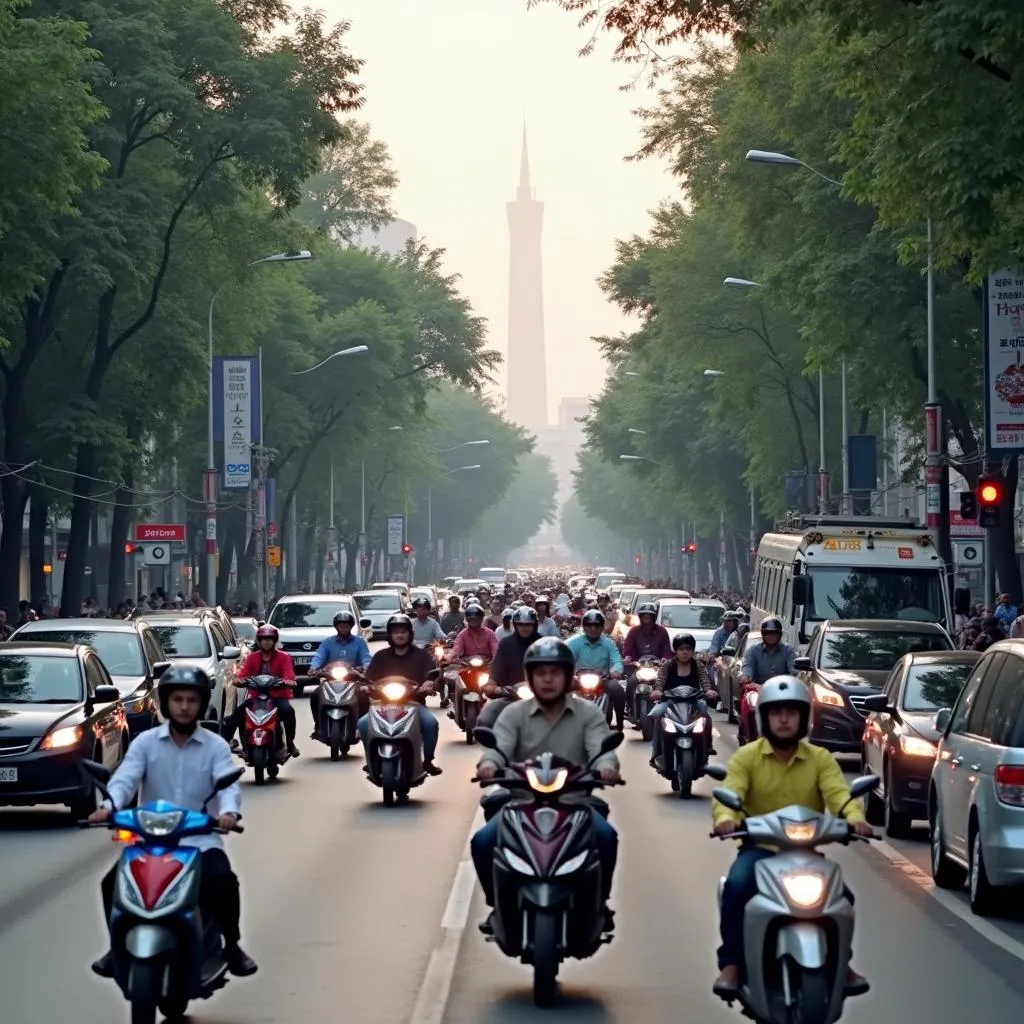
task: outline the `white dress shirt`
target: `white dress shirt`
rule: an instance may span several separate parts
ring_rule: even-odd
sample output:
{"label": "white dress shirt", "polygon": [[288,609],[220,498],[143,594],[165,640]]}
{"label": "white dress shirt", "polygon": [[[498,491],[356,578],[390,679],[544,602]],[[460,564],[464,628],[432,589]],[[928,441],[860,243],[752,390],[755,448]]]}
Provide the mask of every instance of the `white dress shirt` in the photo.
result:
{"label": "white dress shirt", "polygon": [[[184,745],[179,746],[171,736],[169,724],[165,722],[140,734],[131,743],[125,758],[113,775],[107,787],[114,807],[123,810],[141,785],[140,803],[156,800],[165,800],[183,808],[200,812],[205,798],[210,794],[216,780],[237,770],[229,745],[223,738],[201,727],[197,728]],[[210,802],[206,810],[213,818],[226,812],[241,817],[241,789],[236,781],[232,786],[218,794]],[[187,837],[180,844],[200,849],[223,848],[222,836],[215,834]]]}

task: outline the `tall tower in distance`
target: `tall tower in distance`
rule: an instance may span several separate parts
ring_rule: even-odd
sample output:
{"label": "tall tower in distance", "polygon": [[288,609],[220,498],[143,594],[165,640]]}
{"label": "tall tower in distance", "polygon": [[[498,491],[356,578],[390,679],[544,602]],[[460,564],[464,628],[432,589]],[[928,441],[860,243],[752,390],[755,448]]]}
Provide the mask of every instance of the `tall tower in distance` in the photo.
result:
{"label": "tall tower in distance", "polygon": [[515,200],[506,204],[510,240],[507,386],[507,417],[533,432],[544,431],[548,425],[541,244],[544,205],[536,199],[531,185],[526,132],[524,123],[519,184]]}

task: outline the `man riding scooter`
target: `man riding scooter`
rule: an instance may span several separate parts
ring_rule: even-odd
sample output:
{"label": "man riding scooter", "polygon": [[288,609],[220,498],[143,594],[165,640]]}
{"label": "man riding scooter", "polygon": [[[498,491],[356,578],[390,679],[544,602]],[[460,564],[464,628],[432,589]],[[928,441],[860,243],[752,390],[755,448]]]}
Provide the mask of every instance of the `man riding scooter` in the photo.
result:
{"label": "man riding scooter", "polygon": [[774,616],[767,616],[760,625],[761,644],[748,643],[743,660],[740,679],[741,687],[739,715],[739,737],[742,742],[749,742],[756,738],[756,721],[747,698],[749,692],[771,678],[781,675],[792,675],[795,668],[796,650],[782,640],[783,627],[780,619]]}
{"label": "man riding scooter", "polygon": [[[353,633],[356,622],[354,614],[346,610],[340,610],[332,617],[336,634],[323,640],[313,657],[309,672],[310,678],[320,678],[326,665],[341,661],[362,673],[370,666],[371,656],[368,645],[360,633]],[[311,738],[316,738],[316,732],[320,719],[321,695],[318,686],[310,693],[309,702],[314,728]],[[360,716],[365,715],[369,708],[369,697],[360,691],[358,708]]]}
{"label": "man riding scooter", "polygon": [[489,700],[481,713],[478,725],[492,729],[502,711],[513,701],[501,695],[503,689],[511,688],[522,682],[525,676],[524,659],[526,652],[539,637],[537,630],[538,617],[534,608],[524,605],[515,610],[512,617],[512,626],[514,634],[499,642],[497,652],[490,668],[490,681],[482,690]]}
{"label": "man riding scooter", "polygon": [[[589,609],[582,617],[582,632],[572,636],[566,642],[575,659],[576,672],[591,670],[605,677],[604,690],[620,723],[625,708],[625,692],[620,681],[624,667],[617,646],[604,632],[605,620],[603,613],[597,609]],[[619,723],[618,732],[623,730]]]}
{"label": "man riding scooter", "polygon": [[[761,736],[744,746],[730,759],[722,786],[736,794],[742,801],[746,817],[765,815],[794,804],[836,815],[845,806],[845,816],[858,836],[873,837],[859,801],[849,802],[850,789],[839,765],[831,753],[808,742],[812,700],[805,684],[789,674],[771,677],[762,684],[757,707]],[[735,997],[741,982],[744,948],[744,911],[758,891],[756,868],[758,862],[774,855],[776,851],[744,841],[728,874],[721,898],[721,945],[717,953],[720,973],[713,986],[714,993],[724,998]],[[730,835],[742,827],[739,813],[714,800],[712,814],[717,836]],[[846,965],[845,995],[852,996],[868,992],[868,981]],[[854,898],[847,888],[846,895],[852,904]]]}
{"label": "man riding scooter", "polygon": [[[643,657],[652,657],[667,661],[673,657],[670,637],[665,627],[656,623],[657,609],[653,603],[645,602],[638,607],[637,612],[639,623],[631,628],[627,634],[623,646],[623,660],[628,672],[628,676],[623,706],[634,707],[636,684],[636,660]],[[622,712],[618,712],[618,727],[622,727]]]}

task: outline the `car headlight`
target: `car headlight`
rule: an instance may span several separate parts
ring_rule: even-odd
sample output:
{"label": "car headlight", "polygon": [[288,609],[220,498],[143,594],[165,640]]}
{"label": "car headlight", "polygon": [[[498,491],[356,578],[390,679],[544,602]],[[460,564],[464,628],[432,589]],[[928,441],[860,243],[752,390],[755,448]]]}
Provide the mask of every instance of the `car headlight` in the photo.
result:
{"label": "car headlight", "polygon": [[400,701],[406,696],[407,688],[403,683],[392,682],[384,685],[381,689],[382,694],[387,701]]}
{"label": "car headlight", "polygon": [[50,750],[65,749],[79,743],[83,734],[82,726],[72,726],[57,729],[47,734],[42,741],[41,749]]}
{"label": "car headlight", "polygon": [[809,909],[819,905],[824,895],[825,887],[825,878],[821,874],[807,873],[785,873],[780,876],[780,880],[787,895],[794,904],[800,907]]}
{"label": "car headlight", "polygon": [[904,735],[900,735],[900,745],[902,752],[910,756],[932,758],[936,755],[936,745],[929,741],[916,736]]}
{"label": "car headlight", "polygon": [[814,699],[817,703],[828,706],[837,707],[844,707],[844,702],[841,696],[833,690],[819,683],[814,683],[812,690]]}

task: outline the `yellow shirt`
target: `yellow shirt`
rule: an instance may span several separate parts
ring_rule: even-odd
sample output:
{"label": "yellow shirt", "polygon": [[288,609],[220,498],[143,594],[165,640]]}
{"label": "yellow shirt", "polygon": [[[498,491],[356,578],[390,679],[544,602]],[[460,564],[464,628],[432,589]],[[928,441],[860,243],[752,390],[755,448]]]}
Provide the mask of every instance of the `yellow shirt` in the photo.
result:
{"label": "yellow shirt", "polygon": [[[821,812],[836,814],[850,795],[850,790],[839,764],[829,751],[801,740],[790,762],[781,759],[766,739],[762,738],[740,748],[727,764],[727,778],[720,784],[740,796],[748,817],[768,814],[790,805],[799,805]],[[728,820],[739,820],[741,815],[717,801],[712,801],[712,814],[715,824]],[[861,801],[855,800],[846,806],[845,817],[852,822],[865,820]]]}

